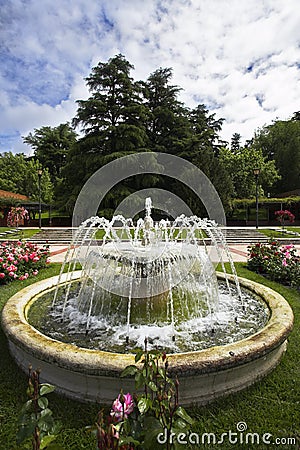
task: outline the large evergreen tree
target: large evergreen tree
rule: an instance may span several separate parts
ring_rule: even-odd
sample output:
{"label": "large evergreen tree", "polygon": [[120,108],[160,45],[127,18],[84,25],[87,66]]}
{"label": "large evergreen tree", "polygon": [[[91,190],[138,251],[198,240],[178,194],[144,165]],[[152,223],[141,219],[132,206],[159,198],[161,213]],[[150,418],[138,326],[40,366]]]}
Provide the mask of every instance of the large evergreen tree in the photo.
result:
{"label": "large evergreen tree", "polygon": [[146,127],[148,138],[148,145],[151,150],[157,152],[165,152],[173,154],[177,153],[182,149],[183,141],[190,133],[189,124],[187,116],[187,108],[184,107],[183,103],[178,100],[178,95],[181,90],[178,86],[170,84],[172,76],[172,72],[171,68],[159,68],[149,76],[146,82],[142,82],[144,99],[145,105],[147,109],[146,123]]}
{"label": "large evergreen tree", "polygon": [[88,100],[79,100],[77,114],[73,121],[74,126],[80,126],[85,135],[80,144],[85,153],[91,153],[100,156],[112,155],[118,153],[134,151],[145,147],[146,141],[146,135],[144,126],[145,110],[140,97],[140,89],[139,84],[134,82],[130,76],[130,72],[133,67],[125,58],[123,55],[117,55],[106,63],[100,62],[97,66],[93,68],[90,76],[86,78],[87,85],[92,95]]}
{"label": "large evergreen tree", "polygon": [[[117,55],[106,63],[100,62],[86,79],[91,95],[87,100],[79,100],[77,113],[73,121],[73,125],[80,128],[84,135],[75,145],[69,155],[66,166],[63,172],[66,181],[60,186],[61,199],[68,197],[67,205],[71,209],[84,182],[98,169],[113,159],[135,152],[147,149],[147,136],[145,127],[146,117],[146,109],[142,101],[141,87],[139,83],[134,81],[130,74],[133,67],[122,55]],[[131,183],[125,181],[122,185],[109,194],[106,207],[114,208],[121,198],[132,191]]]}
{"label": "large evergreen tree", "polygon": [[[216,119],[214,114],[210,114],[205,105],[201,104],[189,112],[188,116],[190,127],[190,133],[187,139],[184,140],[182,151],[177,155],[186,159],[203,171],[205,175],[209,178],[218,192],[226,208],[232,193],[232,184],[229,175],[219,161],[219,154],[224,142],[220,139],[219,134],[222,127],[223,119]],[[205,215],[204,209],[200,209],[197,214]],[[192,196],[190,200],[191,205],[194,201]],[[186,194],[188,199],[191,196]]]}

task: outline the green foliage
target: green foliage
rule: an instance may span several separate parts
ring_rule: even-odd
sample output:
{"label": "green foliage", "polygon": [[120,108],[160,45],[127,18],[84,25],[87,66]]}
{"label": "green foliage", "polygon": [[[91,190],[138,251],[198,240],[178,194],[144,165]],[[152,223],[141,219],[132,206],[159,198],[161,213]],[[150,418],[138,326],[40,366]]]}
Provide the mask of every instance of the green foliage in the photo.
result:
{"label": "green foliage", "polygon": [[23,137],[23,141],[34,149],[34,156],[39,161],[43,168],[47,168],[50,174],[52,182],[55,183],[57,178],[61,176],[61,170],[65,163],[66,159],[71,147],[76,141],[76,134],[68,122],[52,128],[48,126],[42,127],[38,129],[34,129],[34,133],[30,133],[25,137]]}
{"label": "green foliage", "polygon": [[231,146],[230,147],[232,152],[236,152],[239,151],[240,147],[241,147],[240,143],[241,139],[241,135],[238,133],[234,133],[232,136],[231,142]]}
{"label": "green foliage", "polygon": [[178,99],[178,95],[181,90],[178,86],[169,84],[172,77],[172,68],[159,68],[151,74],[145,82],[141,82],[143,96],[147,112],[145,125],[148,138],[148,147],[151,151],[160,152],[165,152],[175,154],[182,149],[182,140],[189,136],[190,132],[187,111],[183,104]]}
{"label": "green foliage", "polygon": [[263,155],[262,150],[251,147],[246,147],[244,148],[240,148],[234,152],[227,148],[222,148],[220,151],[220,161],[226,171],[230,176],[234,189],[234,196],[238,198],[245,198],[255,196],[256,186],[256,181],[253,172],[254,168],[259,168],[260,172],[258,180],[260,188],[260,195],[270,188],[279,178],[279,176],[276,170],[274,161],[267,160],[267,157]]}
{"label": "green foliage", "polygon": [[39,379],[40,371],[38,370],[33,371],[31,367],[29,369],[29,378],[27,392],[29,399],[23,406],[20,412],[19,421],[18,420],[19,428],[17,438],[17,442],[19,445],[31,437],[32,443],[32,449],[35,450],[50,449],[50,448],[59,450],[61,447],[51,445],[61,430],[61,424],[54,421],[51,409],[49,407],[49,403],[46,395],[54,391],[54,386],[45,383],[41,384]]}
{"label": "green foliage", "polygon": [[263,155],[269,160],[274,161],[280,176],[276,183],[273,190],[275,194],[278,193],[287,192],[299,188],[300,158],[300,122],[297,118],[296,112],[292,119],[284,121],[280,120],[276,120],[270,125],[264,127],[256,132],[252,142],[252,145],[257,149],[262,149]]}
{"label": "green foliage", "polygon": [[[17,154],[15,155],[10,152],[6,153],[0,154],[0,189],[6,190],[28,196],[32,200],[38,201],[39,197],[38,170],[41,166],[39,161],[27,158],[22,154]],[[41,197],[43,202],[50,203],[53,197],[53,186],[48,169],[44,169],[41,178]]]}

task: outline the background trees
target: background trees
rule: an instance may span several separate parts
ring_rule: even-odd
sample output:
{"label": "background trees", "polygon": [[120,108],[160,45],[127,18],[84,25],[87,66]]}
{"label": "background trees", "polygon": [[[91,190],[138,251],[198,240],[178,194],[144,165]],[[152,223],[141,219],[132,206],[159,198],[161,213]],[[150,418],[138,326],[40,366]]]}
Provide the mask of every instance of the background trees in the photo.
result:
{"label": "background trees", "polygon": [[65,123],[53,128],[48,126],[38,129],[34,129],[34,133],[30,133],[22,139],[26,144],[30,145],[34,151],[34,158],[38,160],[43,168],[47,168],[50,174],[53,184],[61,175],[61,171],[66,161],[67,156],[71,148],[76,141],[76,133],[70,125],[69,123]]}
{"label": "background trees", "polygon": [[[39,197],[38,178],[38,170],[41,165],[38,160],[30,159],[26,158],[23,154],[17,154],[15,155],[10,152],[0,154],[0,189],[26,195],[33,201],[38,201]],[[47,168],[44,168],[41,179],[41,200],[46,203],[51,203],[53,199],[53,183],[52,185],[50,174]]]}
{"label": "background trees", "polygon": [[261,148],[263,155],[269,160],[274,161],[276,167],[281,177],[274,185],[272,193],[275,194],[290,191],[300,187],[300,126],[299,113],[294,113],[293,117],[287,121],[278,120],[256,132],[252,142],[253,148]]}
{"label": "background trees", "polygon": [[263,154],[262,149],[256,149],[253,147],[242,147],[237,150],[233,151],[228,148],[222,148],[220,152],[220,163],[225,169],[230,178],[233,188],[232,196],[235,198],[249,198],[255,196],[255,178],[253,172],[254,168],[259,168],[260,170],[259,178],[260,188],[260,195],[267,194],[271,188],[280,178],[275,166],[275,161],[269,160]]}

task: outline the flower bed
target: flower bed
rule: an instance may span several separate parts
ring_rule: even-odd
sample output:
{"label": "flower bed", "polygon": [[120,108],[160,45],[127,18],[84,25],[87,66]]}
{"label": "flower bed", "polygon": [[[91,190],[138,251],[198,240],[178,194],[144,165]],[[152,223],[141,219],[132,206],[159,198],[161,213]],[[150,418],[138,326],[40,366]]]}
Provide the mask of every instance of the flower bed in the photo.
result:
{"label": "flower bed", "polygon": [[277,241],[273,241],[267,244],[259,244],[261,243],[254,244],[248,247],[248,256],[247,267],[251,270],[261,274],[265,275],[272,280],[300,289],[300,258],[296,253],[296,248],[291,244],[281,246]]}
{"label": "flower bed", "polygon": [[49,262],[49,254],[50,256],[49,246],[38,247],[37,245],[29,242],[18,241],[14,242],[2,242],[0,245],[0,284],[5,284],[14,280],[25,280],[30,276],[36,276],[41,268],[44,268]]}

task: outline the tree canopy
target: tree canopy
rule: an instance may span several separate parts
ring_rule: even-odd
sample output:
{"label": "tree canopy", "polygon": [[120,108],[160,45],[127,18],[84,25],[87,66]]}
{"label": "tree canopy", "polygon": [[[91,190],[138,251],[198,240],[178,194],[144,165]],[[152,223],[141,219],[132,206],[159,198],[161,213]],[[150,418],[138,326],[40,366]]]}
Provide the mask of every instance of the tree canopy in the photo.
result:
{"label": "tree canopy", "polygon": [[[40,167],[40,161],[26,158],[24,154],[14,154],[10,152],[7,152],[0,155],[0,189],[6,190],[12,192],[22,194],[27,196],[34,201],[39,201],[38,170]],[[43,202],[51,203],[53,198],[53,186],[48,169],[44,168],[42,173],[41,180],[41,197]]]}
{"label": "tree canopy", "polygon": [[65,164],[68,153],[73,144],[76,142],[76,133],[70,125],[69,123],[65,123],[53,128],[48,126],[42,127],[38,129],[34,129],[34,133],[30,133],[25,137],[23,137],[23,141],[34,149],[34,157],[39,161],[43,168],[47,168],[51,176],[53,182],[55,183],[56,178],[60,177],[62,168]]}
{"label": "tree canopy", "polygon": [[273,194],[277,194],[290,191],[300,187],[300,126],[299,113],[295,113],[292,119],[284,121],[280,120],[276,120],[270,125],[264,127],[256,132],[252,142],[253,148],[260,148],[264,156],[269,160],[274,161],[276,167],[279,173],[280,177],[274,186]]}

